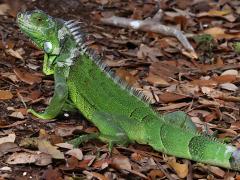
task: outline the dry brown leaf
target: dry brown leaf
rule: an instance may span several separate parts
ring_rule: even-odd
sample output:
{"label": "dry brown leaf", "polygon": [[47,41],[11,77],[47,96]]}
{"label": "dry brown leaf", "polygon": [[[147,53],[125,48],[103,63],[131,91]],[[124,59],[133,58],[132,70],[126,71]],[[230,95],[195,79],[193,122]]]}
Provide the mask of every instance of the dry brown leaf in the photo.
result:
{"label": "dry brown leaf", "polygon": [[224,63],[222,59],[218,57],[215,64],[200,64],[198,65],[203,73],[204,72],[205,72],[217,69],[224,67]]}
{"label": "dry brown leaf", "polygon": [[217,86],[217,82],[213,80],[194,80],[190,82],[191,84],[201,86],[199,87],[205,86],[210,87],[208,86],[212,87],[216,87]]}
{"label": "dry brown leaf", "polygon": [[220,10],[222,11],[216,10],[211,10],[207,12],[202,12],[196,15],[198,17],[206,17],[204,16],[211,17],[219,17],[225,19],[230,22],[234,22],[236,19],[236,18],[233,14],[229,14],[231,13],[231,10],[227,9],[225,10]]}
{"label": "dry brown leaf", "polygon": [[24,117],[22,113],[17,111],[15,112],[13,112],[8,116],[13,117],[19,119],[24,119]]}
{"label": "dry brown leaf", "polygon": [[11,91],[5,90],[0,90],[0,100],[8,100],[13,98],[13,93],[12,95]]}
{"label": "dry brown leaf", "polygon": [[207,29],[204,31],[202,32],[205,34],[209,34],[213,36],[216,40],[223,39],[227,39],[240,38],[240,33],[236,33],[232,34],[226,33],[226,29],[221,27],[213,27],[208,29]]}
{"label": "dry brown leaf", "polygon": [[188,174],[188,165],[187,163],[181,164],[177,162],[176,163],[176,158],[172,158],[174,157],[170,158],[169,158],[167,163],[176,171],[177,175],[181,178],[185,178]]}
{"label": "dry brown leaf", "polygon": [[153,170],[151,170],[148,174],[148,175],[150,178],[150,179],[154,180],[158,178],[163,178],[165,175],[161,170],[157,169]]}
{"label": "dry brown leaf", "polygon": [[52,145],[49,141],[45,140],[39,140],[38,143],[38,147],[39,151],[43,152],[44,153],[48,154],[52,156],[52,158],[57,159],[64,159],[64,154],[57,149],[57,147]]}
{"label": "dry brown leaf", "polygon": [[81,131],[83,128],[83,126],[77,126],[63,125],[59,125],[61,126],[57,126],[55,130],[55,134],[61,137],[65,137],[73,135],[73,132],[77,130]]}
{"label": "dry brown leaf", "polygon": [[231,83],[223,83],[225,84],[220,84],[220,88],[230,91],[234,91],[233,92],[238,90],[239,88],[235,85]]}
{"label": "dry brown leaf", "polygon": [[73,148],[75,149],[72,149],[66,152],[66,154],[73,156],[79,160],[82,160],[83,158],[83,154],[81,150],[82,149],[77,148]]}
{"label": "dry brown leaf", "polygon": [[236,81],[237,77],[234,75],[223,75],[219,76],[216,76],[210,79],[212,80],[218,83],[218,84],[227,83],[233,82]]}
{"label": "dry brown leaf", "polygon": [[164,79],[158,76],[151,73],[150,72],[147,78],[146,77],[146,81],[147,81],[157,87],[168,87],[170,84]]}
{"label": "dry brown leaf", "polygon": [[37,154],[26,152],[21,152],[19,153],[15,153],[8,157],[8,160],[7,158],[6,163],[14,165],[15,164],[29,164],[33,163],[40,166],[44,166],[48,165],[53,162],[52,161],[51,156],[43,153],[35,153]]}
{"label": "dry brown leaf", "polygon": [[90,172],[85,170],[85,171],[82,172],[87,175],[90,179],[95,178],[99,180],[108,180],[108,178],[101,174],[96,172]]}
{"label": "dry brown leaf", "polygon": [[18,59],[23,60],[23,58],[19,52],[12,49],[8,49],[4,50],[7,51],[5,52],[12,56]]}
{"label": "dry brown leaf", "polygon": [[201,89],[202,93],[209,96],[210,97],[214,98],[218,98],[224,96],[228,96],[221,91],[213,89],[215,88],[207,87],[201,87]]}
{"label": "dry brown leaf", "polygon": [[130,162],[128,158],[124,156],[117,156],[113,157],[111,164],[114,168],[121,170],[131,170],[131,166]]}
{"label": "dry brown leaf", "polygon": [[9,5],[4,3],[2,4],[0,4],[0,15],[7,15],[7,13],[10,9]]}
{"label": "dry brown leaf", "polygon": [[17,144],[16,144],[12,142],[8,142],[0,144],[0,157],[1,157],[6,154],[10,152],[15,152],[20,150],[20,149]]}
{"label": "dry brown leaf", "polygon": [[[50,168],[46,170],[43,175],[42,179],[47,180],[67,180],[67,179],[68,178],[64,179],[62,178],[62,174],[59,170],[58,168],[54,169]],[[68,179],[68,180],[72,180],[73,179]]]}
{"label": "dry brown leaf", "polygon": [[25,138],[20,141],[19,146],[22,147],[30,149],[37,149],[38,147],[38,143],[39,139],[36,137],[28,137],[30,138]]}
{"label": "dry brown leaf", "polygon": [[109,166],[110,162],[111,164],[111,159],[103,159],[99,160],[95,162],[94,161],[93,167],[96,168],[100,169],[104,169]]}
{"label": "dry brown leaf", "polygon": [[208,170],[219,177],[224,178],[225,174],[225,172],[221,169],[218,167],[212,166],[208,166]]}
{"label": "dry brown leaf", "polygon": [[0,138],[0,144],[7,143],[8,142],[13,143],[15,141],[16,137],[16,135],[12,133],[13,134],[9,134],[8,136]]}
{"label": "dry brown leaf", "polygon": [[221,76],[224,75],[233,75],[238,76],[239,75],[238,71],[233,69],[231,69],[224,71],[221,75]]}
{"label": "dry brown leaf", "polygon": [[129,84],[132,85],[136,84],[137,82],[137,78],[132,75],[131,73],[126,70],[122,68],[118,68],[116,71],[117,76],[118,76]]}
{"label": "dry brown leaf", "polygon": [[187,98],[188,96],[180,94],[170,92],[166,92],[160,95],[159,96],[160,101],[164,102],[165,103],[173,102]]}
{"label": "dry brown leaf", "polygon": [[66,143],[59,143],[55,144],[55,145],[62,148],[69,149],[69,150],[74,149],[74,146],[72,144]]}
{"label": "dry brown leaf", "polygon": [[164,111],[170,110],[179,109],[183,107],[189,106],[190,104],[191,103],[187,103],[183,102],[183,103],[170,104],[170,105],[158,108],[157,109],[162,111],[166,110]]}
{"label": "dry brown leaf", "polygon": [[17,77],[14,73],[6,72],[5,73],[1,73],[1,77],[2,76],[9,79],[13,82],[18,82],[19,81]]}
{"label": "dry brown leaf", "polygon": [[22,81],[26,83],[31,85],[35,83],[40,83],[42,80],[42,78],[38,75],[28,72],[26,72],[26,71],[15,68],[14,70],[13,70],[17,77]]}
{"label": "dry brown leaf", "polygon": [[213,112],[209,114],[204,117],[204,121],[206,122],[210,122],[214,120],[214,119],[218,119],[217,113],[215,112]]}
{"label": "dry brown leaf", "polygon": [[138,52],[137,53],[137,57],[140,59],[146,59],[144,58],[148,57],[152,60],[151,61],[155,62],[158,61],[158,58],[156,57],[163,56],[161,52],[161,49],[154,47],[150,47],[144,44],[141,44]]}

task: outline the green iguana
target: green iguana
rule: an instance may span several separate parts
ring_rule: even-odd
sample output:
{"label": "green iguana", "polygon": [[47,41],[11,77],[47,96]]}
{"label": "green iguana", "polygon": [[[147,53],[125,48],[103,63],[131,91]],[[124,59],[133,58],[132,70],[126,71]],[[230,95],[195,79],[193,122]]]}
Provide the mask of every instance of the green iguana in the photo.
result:
{"label": "green iguana", "polygon": [[154,150],[171,155],[196,161],[224,167],[229,169],[240,170],[240,150],[233,146],[222,143],[212,138],[199,134],[191,120],[184,112],[176,112],[165,115],[161,115],[152,109],[148,102],[146,97],[140,92],[129,86],[113,73],[87,45],[87,41],[80,24],[74,21],[64,21],[50,16],[39,10],[35,10],[18,14],[17,21],[21,30],[40,48],[44,50],[45,54],[44,58],[43,71],[46,75],[54,75],[55,84],[54,95],[49,105],[43,113],[38,113],[31,109],[28,111],[40,119],[50,119],[54,118],[63,111],[77,109],[90,121],[99,129],[99,133],[80,136],[72,141],[76,144],[95,138],[108,142],[110,148],[115,144],[123,145],[133,142],[150,145]]}

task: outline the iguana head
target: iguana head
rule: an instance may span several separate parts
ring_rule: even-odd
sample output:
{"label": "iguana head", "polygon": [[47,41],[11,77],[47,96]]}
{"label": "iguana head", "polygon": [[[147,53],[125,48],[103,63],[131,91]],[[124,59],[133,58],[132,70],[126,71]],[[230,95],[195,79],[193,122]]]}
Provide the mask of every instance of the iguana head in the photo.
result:
{"label": "iguana head", "polygon": [[22,32],[23,32],[40,48],[44,50],[45,54],[43,70],[44,73],[48,75],[53,73],[54,72],[53,67],[54,61],[55,59],[58,55],[61,49],[60,44],[61,39],[59,37],[58,30],[63,26],[64,22],[60,20],[56,19],[53,18],[42,11],[38,10],[34,10],[34,11],[25,12],[21,13],[18,14],[17,19],[18,24]]}

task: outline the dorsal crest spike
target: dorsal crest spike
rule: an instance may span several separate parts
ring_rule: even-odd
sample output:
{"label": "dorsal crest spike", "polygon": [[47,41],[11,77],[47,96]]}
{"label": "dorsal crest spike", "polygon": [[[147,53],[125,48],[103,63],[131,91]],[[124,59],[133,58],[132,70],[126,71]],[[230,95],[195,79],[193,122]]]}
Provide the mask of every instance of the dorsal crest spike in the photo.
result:
{"label": "dorsal crest spike", "polygon": [[67,25],[71,24],[75,21],[73,20],[68,20],[70,21],[65,21],[65,23],[63,24]]}
{"label": "dorsal crest spike", "polygon": [[105,72],[108,77],[110,78],[117,84],[122,88],[126,90],[132,95],[136,96],[141,100],[147,103],[150,103],[150,98],[145,95],[140,91],[131,86],[126,82],[116,75],[115,74],[102,60],[101,56],[97,55],[93,49],[89,48],[85,41],[85,33],[80,31],[81,30],[81,26],[78,25],[82,23],[72,20],[65,22],[65,23],[66,27],[68,30],[72,35],[78,46],[79,50],[81,53],[82,54],[87,54],[96,64],[101,70]]}

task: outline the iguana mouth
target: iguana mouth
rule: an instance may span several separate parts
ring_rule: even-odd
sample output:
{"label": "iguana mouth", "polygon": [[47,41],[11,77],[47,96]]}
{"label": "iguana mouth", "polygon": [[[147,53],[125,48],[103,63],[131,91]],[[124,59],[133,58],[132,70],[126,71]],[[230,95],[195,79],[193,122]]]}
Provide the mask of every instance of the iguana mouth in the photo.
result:
{"label": "iguana mouth", "polygon": [[35,28],[31,26],[30,27],[30,23],[28,23],[28,15],[26,15],[22,13],[18,13],[17,18],[18,16],[17,21],[17,22],[21,30],[25,32],[30,33],[30,34],[35,33],[37,32],[37,28]]}

